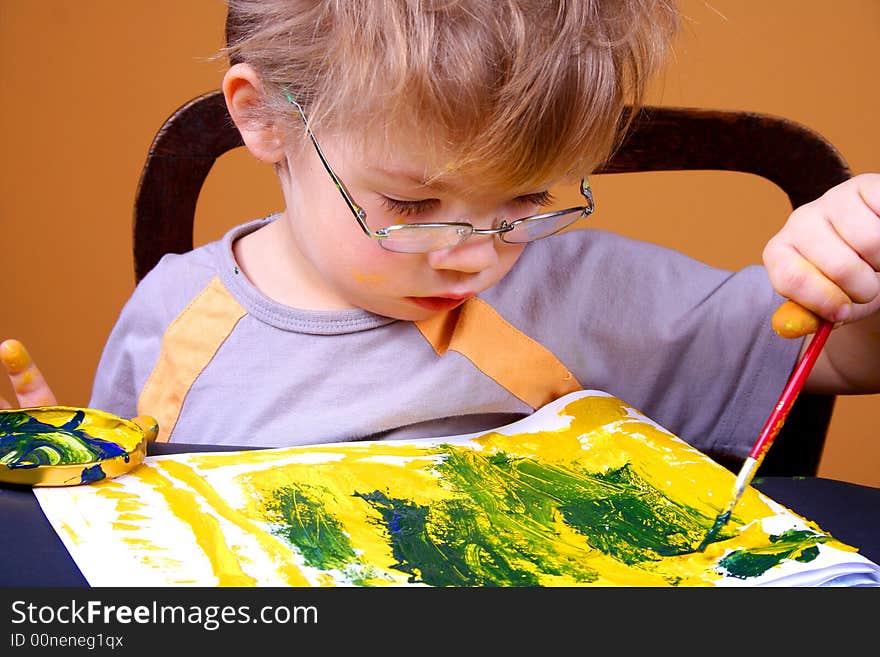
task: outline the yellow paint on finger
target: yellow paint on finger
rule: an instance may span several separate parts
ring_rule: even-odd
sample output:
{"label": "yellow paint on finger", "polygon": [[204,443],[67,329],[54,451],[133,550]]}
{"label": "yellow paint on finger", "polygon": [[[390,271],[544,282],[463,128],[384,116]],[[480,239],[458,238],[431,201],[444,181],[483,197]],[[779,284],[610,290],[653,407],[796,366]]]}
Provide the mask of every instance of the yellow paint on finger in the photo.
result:
{"label": "yellow paint on finger", "polygon": [[818,329],[819,319],[815,314],[795,302],[789,300],[781,304],[774,313],[771,321],[774,331],[780,336],[788,339],[801,337],[814,332]]}
{"label": "yellow paint on finger", "polygon": [[31,366],[32,362],[31,357],[21,342],[17,340],[11,339],[0,343],[0,360],[7,369],[10,375],[19,374]]}

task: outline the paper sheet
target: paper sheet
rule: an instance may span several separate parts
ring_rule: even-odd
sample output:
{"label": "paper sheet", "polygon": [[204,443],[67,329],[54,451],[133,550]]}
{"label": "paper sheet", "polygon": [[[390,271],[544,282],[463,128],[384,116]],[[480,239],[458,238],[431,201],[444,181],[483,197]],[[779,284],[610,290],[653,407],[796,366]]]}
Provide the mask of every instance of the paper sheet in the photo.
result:
{"label": "paper sheet", "polygon": [[569,394],[519,421],[490,432],[415,441],[354,442],[242,452],[204,453],[148,457],[143,465],[115,479],[77,487],[34,489],[42,509],[89,583],[97,586],[880,586],[880,567],[818,527],[750,487],[725,528],[703,553],[695,551],[731,492],[734,475],[618,399],[594,390]]}

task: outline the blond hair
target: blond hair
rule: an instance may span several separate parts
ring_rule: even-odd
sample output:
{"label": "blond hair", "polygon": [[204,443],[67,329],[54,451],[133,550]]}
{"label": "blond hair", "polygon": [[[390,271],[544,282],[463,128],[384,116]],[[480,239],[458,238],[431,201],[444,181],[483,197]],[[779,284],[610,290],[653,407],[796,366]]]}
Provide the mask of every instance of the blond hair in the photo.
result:
{"label": "blond hair", "polygon": [[313,130],[323,129],[365,134],[376,127],[392,138],[402,126],[418,129],[427,149],[440,149],[451,157],[444,169],[485,176],[488,181],[516,185],[531,181],[584,176],[608,158],[621,137],[625,105],[639,106],[649,77],[662,63],[679,23],[674,0],[228,0],[226,54],[232,63],[246,62],[263,78],[262,119],[303,127],[283,93],[288,89],[306,111]]}

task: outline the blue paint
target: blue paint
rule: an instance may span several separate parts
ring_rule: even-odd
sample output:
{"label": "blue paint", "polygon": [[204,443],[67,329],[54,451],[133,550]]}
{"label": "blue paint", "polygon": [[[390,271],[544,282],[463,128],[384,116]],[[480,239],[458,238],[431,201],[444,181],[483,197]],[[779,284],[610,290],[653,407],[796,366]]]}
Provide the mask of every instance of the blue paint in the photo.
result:
{"label": "blue paint", "polygon": [[100,464],[96,464],[96,465],[89,467],[83,469],[81,475],[81,483],[85,484],[99,481],[107,477]]}

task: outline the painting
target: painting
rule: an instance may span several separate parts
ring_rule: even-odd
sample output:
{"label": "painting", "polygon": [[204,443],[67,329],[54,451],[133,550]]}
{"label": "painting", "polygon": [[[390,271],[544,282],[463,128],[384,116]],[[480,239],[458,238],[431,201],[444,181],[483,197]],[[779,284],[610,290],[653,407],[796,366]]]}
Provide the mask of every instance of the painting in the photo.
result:
{"label": "painting", "polygon": [[562,397],[528,417],[490,432],[410,441],[360,441],[260,450],[151,456],[130,473],[81,487],[34,489],[43,510],[89,583],[95,586],[413,586],[448,587],[858,585],[880,585],[880,568],[816,525],[749,487],[726,526],[703,551],[697,550],[730,494],[734,475],[621,400],[598,391],[579,391]]}

